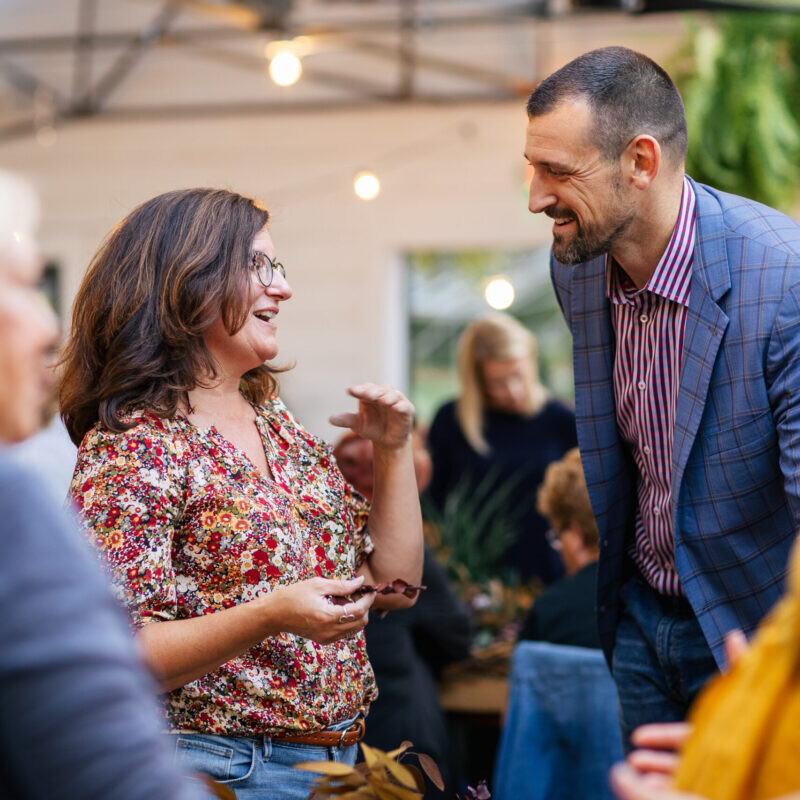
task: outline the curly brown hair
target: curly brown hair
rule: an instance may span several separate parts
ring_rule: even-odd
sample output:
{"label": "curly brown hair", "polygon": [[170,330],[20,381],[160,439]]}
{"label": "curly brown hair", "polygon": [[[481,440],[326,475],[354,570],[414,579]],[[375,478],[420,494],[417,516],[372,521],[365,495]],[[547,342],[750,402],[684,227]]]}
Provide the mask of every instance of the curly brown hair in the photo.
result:
{"label": "curly brown hair", "polygon": [[537,510],[549,520],[557,531],[562,531],[574,524],[581,532],[585,547],[597,549],[599,536],[596,522],[591,506],[580,456],[578,448],[572,448],[561,460],[551,463],[546,469],[543,482],[538,489],[537,498]]}
{"label": "curly brown hair", "polygon": [[[199,188],[168,192],[143,203],[114,227],[91,261],[74,303],[71,332],[61,357],[60,412],[73,442],[79,445],[84,435],[98,422],[109,431],[122,432],[131,426],[121,418],[133,409],[143,409],[165,417],[174,416],[181,401],[188,407],[188,392],[216,376],[214,362],[202,335],[219,315],[231,336],[244,326],[250,308],[242,288],[250,279],[250,249],[253,238],[268,223],[269,212],[256,200],[225,190]],[[251,402],[260,403],[277,390],[277,368],[264,364],[243,375],[242,391]]]}

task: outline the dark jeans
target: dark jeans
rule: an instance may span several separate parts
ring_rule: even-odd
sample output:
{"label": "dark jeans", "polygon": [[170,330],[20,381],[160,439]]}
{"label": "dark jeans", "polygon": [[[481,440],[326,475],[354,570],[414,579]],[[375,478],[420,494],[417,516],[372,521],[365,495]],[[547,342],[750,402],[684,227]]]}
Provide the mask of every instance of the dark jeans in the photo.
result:
{"label": "dark jeans", "polygon": [[685,598],[661,596],[637,573],[621,590],[622,609],[612,661],[613,675],[619,695],[619,715],[624,751],[630,752],[630,734],[638,726],[646,723],[684,720],[691,704],[702,687],[717,670],[715,661],[691,607]]}

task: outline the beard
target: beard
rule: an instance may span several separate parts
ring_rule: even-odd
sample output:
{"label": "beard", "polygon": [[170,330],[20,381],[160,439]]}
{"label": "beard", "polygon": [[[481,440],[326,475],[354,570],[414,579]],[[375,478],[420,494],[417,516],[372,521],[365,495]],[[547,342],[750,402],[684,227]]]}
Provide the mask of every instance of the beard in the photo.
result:
{"label": "beard", "polygon": [[614,243],[624,232],[633,220],[633,213],[614,220],[611,224],[604,225],[602,229],[581,226],[576,219],[576,233],[571,239],[554,232],[553,253],[558,262],[572,266],[585,262],[604,254],[608,253]]}
{"label": "beard", "polygon": [[635,210],[632,204],[621,201],[622,189],[621,180],[616,180],[609,191],[609,199],[613,199],[614,205],[610,205],[604,218],[592,226],[582,226],[575,215],[568,209],[559,209],[556,205],[544,210],[545,215],[553,218],[574,220],[576,228],[574,235],[570,237],[553,232],[553,254],[557,260],[564,264],[572,266],[579,264],[608,253],[614,243],[627,229],[635,218]]}

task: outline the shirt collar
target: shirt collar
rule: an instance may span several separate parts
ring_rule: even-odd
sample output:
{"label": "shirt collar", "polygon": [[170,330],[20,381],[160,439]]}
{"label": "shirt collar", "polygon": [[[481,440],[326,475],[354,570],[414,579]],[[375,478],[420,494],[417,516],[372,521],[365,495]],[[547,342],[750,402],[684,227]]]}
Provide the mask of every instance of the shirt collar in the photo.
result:
{"label": "shirt collar", "polygon": [[669,242],[653,274],[645,287],[639,290],[608,254],[606,261],[606,294],[612,302],[619,305],[632,303],[635,296],[642,292],[647,291],[684,306],[688,306],[691,286],[691,273],[695,244],[695,216],[696,200],[695,193],[688,179],[684,176],[680,208],[676,224]]}

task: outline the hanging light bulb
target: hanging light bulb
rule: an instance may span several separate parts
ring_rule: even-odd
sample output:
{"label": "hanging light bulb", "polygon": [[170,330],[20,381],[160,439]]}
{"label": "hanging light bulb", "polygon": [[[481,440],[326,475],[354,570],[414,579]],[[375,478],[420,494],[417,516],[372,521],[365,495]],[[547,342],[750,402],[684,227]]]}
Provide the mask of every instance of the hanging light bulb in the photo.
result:
{"label": "hanging light bulb", "polygon": [[505,310],[511,306],[515,297],[515,291],[513,286],[509,280],[503,277],[499,277],[491,280],[487,285],[485,289],[485,297],[486,301],[490,307],[496,310]]}
{"label": "hanging light bulb", "polygon": [[357,196],[363,200],[372,200],[380,193],[380,183],[376,175],[369,171],[361,171],[354,177],[354,190]]}
{"label": "hanging light bulb", "polygon": [[269,63],[269,74],[274,83],[280,86],[290,86],[296,83],[302,74],[302,64],[299,57],[294,53],[287,50],[283,50],[272,57]]}

